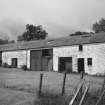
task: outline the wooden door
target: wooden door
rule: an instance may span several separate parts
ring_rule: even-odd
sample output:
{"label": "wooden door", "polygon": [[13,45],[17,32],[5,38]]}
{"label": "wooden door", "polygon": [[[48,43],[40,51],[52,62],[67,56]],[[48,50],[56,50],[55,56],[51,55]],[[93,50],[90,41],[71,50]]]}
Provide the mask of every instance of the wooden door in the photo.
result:
{"label": "wooden door", "polygon": [[41,54],[42,54],[40,50],[35,50],[31,51],[30,55],[31,53],[30,58],[30,67],[32,71],[41,71],[42,69],[42,65],[41,56],[42,58]]}
{"label": "wooden door", "polygon": [[78,58],[78,72],[81,73],[79,72],[84,72],[85,71],[84,68],[84,58]]}
{"label": "wooden door", "polygon": [[12,58],[12,67],[16,68],[17,66],[17,58]]}

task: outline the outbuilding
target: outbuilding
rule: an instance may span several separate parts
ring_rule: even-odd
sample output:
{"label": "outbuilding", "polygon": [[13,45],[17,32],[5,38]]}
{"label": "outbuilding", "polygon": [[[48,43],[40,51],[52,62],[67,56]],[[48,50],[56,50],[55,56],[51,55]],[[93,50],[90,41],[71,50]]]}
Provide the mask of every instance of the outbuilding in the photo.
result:
{"label": "outbuilding", "polygon": [[105,33],[100,33],[96,34],[88,34],[80,36],[81,35],[75,36],[71,36],[55,39],[40,40],[27,42],[23,42],[12,44],[4,45],[0,45],[0,63],[1,65],[5,63],[9,64],[7,65],[12,65],[12,67],[15,67],[20,68],[24,65],[26,65],[30,70],[41,71],[47,70],[47,71],[70,72],[84,72],[90,74],[104,74],[105,72]]}

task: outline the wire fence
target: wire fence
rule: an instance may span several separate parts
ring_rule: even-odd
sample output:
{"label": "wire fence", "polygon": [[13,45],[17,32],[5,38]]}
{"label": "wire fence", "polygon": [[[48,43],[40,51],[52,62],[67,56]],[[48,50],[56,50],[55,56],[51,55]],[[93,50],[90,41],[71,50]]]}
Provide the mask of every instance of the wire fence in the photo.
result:
{"label": "wire fence", "polygon": [[[98,92],[96,91],[101,90],[103,83],[103,78],[99,78],[85,75],[84,76],[80,74],[75,74],[71,73],[71,74],[51,72],[23,72],[15,73],[16,72],[12,73],[0,74],[0,87],[2,88],[6,88],[22,91],[28,92],[34,94],[38,93],[39,97],[42,94],[47,94],[45,93],[51,94],[62,95],[60,96],[65,95],[70,96],[69,100],[70,102],[71,96],[72,98],[74,94],[78,88],[79,83],[80,85],[81,79],[85,79],[85,83],[88,84],[88,83],[90,84],[89,93],[94,92]],[[79,100],[80,96],[76,99]]]}
{"label": "wire fence", "polygon": [[[42,72],[43,76],[42,81],[42,92],[46,91],[50,91],[54,93],[54,92],[59,94],[66,93],[66,94],[71,93],[70,91],[72,91],[73,93],[73,89],[75,92],[75,90],[80,82],[81,80],[81,75],[79,74],[70,74],[51,72]],[[8,74],[0,76],[0,87],[13,87],[18,89],[19,88],[29,89],[31,92],[32,88],[34,93],[36,91],[34,90],[39,90],[40,78],[40,74],[42,73],[36,72],[37,73],[31,72],[28,72],[24,73]],[[93,89],[95,87],[96,90],[100,89],[102,87],[103,79],[98,79],[95,77],[90,77],[84,76],[84,80],[85,78],[86,83],[90,83],[90,89]]]}

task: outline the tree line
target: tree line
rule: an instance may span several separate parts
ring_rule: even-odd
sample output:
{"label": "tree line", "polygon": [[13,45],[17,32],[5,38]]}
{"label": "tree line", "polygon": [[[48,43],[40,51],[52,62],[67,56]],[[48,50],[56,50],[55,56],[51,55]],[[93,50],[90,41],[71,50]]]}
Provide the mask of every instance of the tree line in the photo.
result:
{"label": "tree line", "polygon": [[[17,39],[17,41],[28,41],[37,40],[41,40],[46,39],[47,36],[48,38],[48,34],[45,29],[43,29],[42,25],[38,25],[38,26],[31,24],[27,24],[26,27],[25,33],[24,31],[23,34],[18,36]],[[92,28],[93,32],[87,32],[77,31],[69,35],[70,36],[74,36],[87,34],[91,33],[92,34],[96,33],[105,32],[105,19],[103,18],[102,18],[97,22],[95,22],[92,26]],[[14,43],[16,41],[13,40],[9,41],[6,39],[7,40],[0,39],[0,44]]]}
{"label": "tree line", "polygon": [[78,31],[69,35],[70,36],[74,36],[88,34],[92,34],[96,33],[105,32],[105,19],[103,18],[102,18],[97,22],[95,22],[92,26],[92,28],[93,32],[84,32]]}

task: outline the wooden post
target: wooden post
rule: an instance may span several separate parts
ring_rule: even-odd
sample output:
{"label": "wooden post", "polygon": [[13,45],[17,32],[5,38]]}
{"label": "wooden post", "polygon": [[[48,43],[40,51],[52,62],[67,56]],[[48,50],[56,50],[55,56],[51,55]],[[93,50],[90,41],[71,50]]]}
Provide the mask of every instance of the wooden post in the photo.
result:
{"label": "wooden post", "polygon": [[[80,73],[80,83],[84,82],[83,81],[84,73],[82,70]],[[80,91],[80,97],[81,97],[83,90],[83,88],[82,90],[83,86],[82,84]]]}
{"label": "wooden post", "polygon": [[84,74],[83,70],[82,72],[81,70],[81,76],[80,80],[83,80]]}
{"label": "wooden post", "polygon": [[102,92],[105,88],[105,72],[104,74],[104,79],[103,83]]}
{"label": "wooden post", "polygon": [[39,97],[41,95],[42,87],[42,86],[43,74],[41,72],[40,77],[39,88]]}
{"label": "wooden post", "polygon": [[65,87],[66,77],[66,73],[64,73],[63,83],[62,90],[62,96],[65,92]]}

